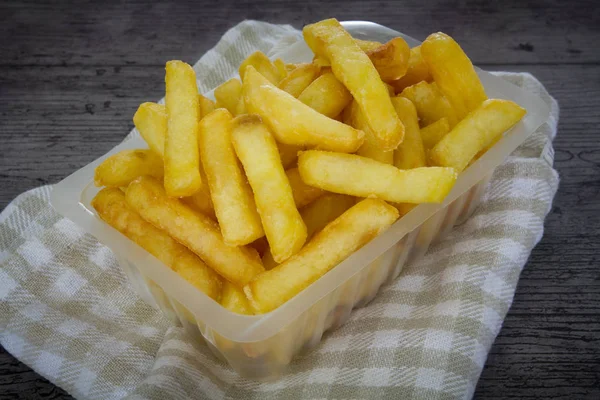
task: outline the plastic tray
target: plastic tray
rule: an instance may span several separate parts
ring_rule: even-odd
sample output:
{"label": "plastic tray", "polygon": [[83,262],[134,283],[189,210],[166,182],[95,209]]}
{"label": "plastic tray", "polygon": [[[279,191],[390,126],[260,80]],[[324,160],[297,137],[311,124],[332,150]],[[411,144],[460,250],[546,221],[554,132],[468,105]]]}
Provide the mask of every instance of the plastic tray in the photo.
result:
{"label": "plastic tray", "polygon": [[[55,209],[111,248],[118,258],[133,287],[146,302],[162,310],[168,317],[184,326],[194,341],[206,342],[215,354],[243,376],[257,379],[274,378],[282,373],[295,355],[318,344],[324,332],[340,326],[347,320],[353,308],[363,306],[373,299],[382,285],[395,279],[400,273],[404,265],[421,257],[433,242],[444,236],[456,224],[468,218],[477,206],[494,169],[536,129],[547,119],[549,112],[547,105],[538,97],[486,72],[477,70],[489,97],[511,99],[528,110],[526,117],[502,138],[494,147],[461,174],[454,188],[442,204],[424,204],[418,206],[394,224],[390,229],[367,244],[288,302],[272,312],[256,316],[243,316],[230,312],[196,289],[159,261],[98,218],[89,202],[99,190],[93,184],[94,168],[110,155],[125,149],[147,147],[138,135],[116,147],[112,151],[69,176],[54,187],[51,200]],[[419,44],[416,40],[383,26],[368,22],[353,21],[342,23],[354,37],[384,42],[394,37],[403,36],[411,46]],[[313,55],[302,40],[273,56],[280,57],[287,62],[308,62]]]}

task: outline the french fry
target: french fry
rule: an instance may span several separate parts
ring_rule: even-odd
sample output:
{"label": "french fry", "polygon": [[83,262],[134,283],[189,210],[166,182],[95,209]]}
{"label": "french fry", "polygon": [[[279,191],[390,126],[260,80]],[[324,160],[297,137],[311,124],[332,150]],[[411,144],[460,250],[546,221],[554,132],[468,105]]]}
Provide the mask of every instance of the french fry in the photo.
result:
{"label": "french fry", "polygon": [[442,201],[451,189],[457,177],[456,173],[453,168],[427,167],[404,170],[361,156],[313,150],[309,150],[300,153],[298,161],[299,171],[303,181],[309,185],[321,188],[327,191],[361,197],[377,197],[390,202],[407,203],[438,203]]}
{"label": "french fry", "polygon": [[427,64],[423,58],[421,52],[421,46],[417,46],[410,49],[410,53],[407,70],[404,76],[397,80],[389,82],[394,88],[397,94],[399,93],[407,87],[422,81],[430,82],[433,80]]}
{"label": "french fry", "polygon": [[254,315],[253,311],[243,291],[239,288],[227,281],[225,281],[223,285],[222,293],[220,303],[223,307],[235,313],[245,315]]}
{"label": "french fry", "polygon": [[343,152],[355,152],[362,143],[364,133],[337,121],[330,119],[314,110],[289,94],[275,87],[250,65],[246,71],[243,88],[243,95],[248,112],[258,114],[269,127],[278,142],[291,145],[306,146],[314,146],[329,150]]}
{"label": "french fry", "polygon": [[330,67],[331,64],[329,60],[323,56],[321,56],[315,55],[312,62],[313,64],[322,68],[329,67]]}
{"label": "french fry", "polygon": [[288,72],[288,73],[295,69],[297,65],[293,63],[287,63],[286,62],[285,67]]}
{"label": "french fry", "polygon": [[298,97],[315,79],[318,76],[320,69],[317,65],[310,63],[299,66],[288,74],[287,77],[280,81],[278,87],[282,90],[290,94],[295,97]]}
{"label": "french fry", "polygon": [[212,270],[198,257],[176,241],[166,233],[147,222],[126,203],[125,195],[121,190],[114,188],[105,188],[98,193],[92,201],[92,205],[97,212],[100,218],[154,256],[167,266],[173,269],[210,297],[216,300],[220,297],[222,281],[218,274]]}
{"label": "french fry", "polygon": [[279,74],[279,81],[280,81],[286,77],[290,73],[287,69],[285,64],[281,58],[277,58],[277,59],[273,61],[273,63],[277,69]]}
{"label": "french fry", "polygon": [[236,107],[235,113],[232,113],[236,116],[240,115],[245,114],[247,113],[243,96],[240,96],[240,98]]}
{"label": "french fry", "polygon": [[324,228],[295,256],[283,263],[253,279],[244,289],[254,309],[259,313],[269,312],[289,300],[387,228],[398,218],[398,210],[380,200],[374,199],[366,199],[351,208]]}
{"label": "french fry", "polygon": [[442,118],[437,121],[433,123],[428,125],[420,130],[422,140],[423,144],[426,149],[431,149],[450,131],[450,127],[447,118]]}
{"label": "french fry", "polygon": [[291,187],[283,169],[275,141],[270,133],[259,117],[255,115],[247,115],[240,117],[236,117],[233,122],[232,142],[237,155],[243,166],[254,194],[257,207],[265,233],[275,260],[281,262],[298,252],[306,240],[306,228],[296,208]]}
{"label": "french fry", "polygon": [[417,206],[417,204],[405,203],[389,203],[393,206],[398,210],[400,217],[404,216],[405,215]]}
{"label": "french fry", "polygon": [[487,97],[484,89],[470,60],[459,45],[449,36],[443,33],[435,33],[428,36],[421,46],[422,55],[431,73],[441,92],[449,101],[457,115],[458,120],[462,119],[470,112],[477,108]]}
{"label": "french fry", "polygon": [[239,286],[243,286],[264,269],[256,257],[256,253],[245,247],[237,247],[229,246],[225,243],[216,223],[206,216],[193,210],[176,199],[168,197],[159,181],[149,177],[141,177],[131,182],[126,193],[127,203],[147,221],[156,227],[163,230],[172,237],[198,255],[207,265],[229,281]]}
{"label": "french fry", "polygon": [[333,73],[349,90],[359,105],[380,146],[384,150],[394,150],[404,137],[404,128],[393,108],[386,88],[369,58],[354,41],[336,19],[329,19],[317,23],[305,26],[303,32],[305,40],[314,53],[318,55],[324,54],[331,62]]}
{"label": "french fry", "polygon": [[336,118],[343,110],[352,100],[352,96],[343,84],[329,71],[315,79],[298,97],[300,101],[322,114],[330,118]]}
{"label": "french fry", "polygon": [[126,186],[133,180],[139,176],[144,175],[149,175],[158,178],[163,178],[163,162],[160,156],[152,150],[137,149],[135,150],[124,150],[105,159],[101,164],[97,166],[94,172],[94,184],[99,187],[105,186],[110,187],[117,187]]}
{"label": "french fry", "polygon": [[225,82],[219,86],[214,90],[214,95],[217,101],[223,105],[230,113],[234,114],[237,112],[237,108],[240,98],[241,98],[242,84],[238,79],[233,78]]}
{"label": "french fry", "polygon": [[410,52],[410,48],[404,39],[400,37],[396,37],[385,44],[366,50],[365,51],[383,81],[388,82],[396,80],[402,77],[406,74],[409,64]]}
{"label": "french fry", "polygon": [[167,115],[166,106],[149,102],[145,102],[140,105],[133,118],[134,124],[142,137],[151,149],[162,157],[164,153],[164,143],[167,130]]}
{"label": "french fry", "polygon": [[379,48],[384,45],[381,42],[364,40],[359,39],[355,38],[354,40],[359,47],[366,53],[373,51]]}
{"label": "french fry", "polygon": [[436,165],[451,167],[460,172],[464,169],[475,155],[492,143],[496,138],[519,122],[526,113],[524,109],[512,101],[495,99],[485,101],[476,109],[461,121],[433,147],[430,153],[431,160]]}
{"label": "french fry", "polygon": [[441,93],[435,83],[428,83],[423,81],[406,88],[401,92],[400,96],[407,98],[412,101],[415,106],[422,125],[425,126],[429,125],[441,118],[446,118],[451,128],[458,122],[456,114],[447,98]]}
{"label": "french fry", "polygon": [[357,102],[353,101],[350,106],[346,108],[345,122],[351,126],[364,132],[365,132],[365,140],[363,144],[356,153],[361,156],[370,158],[383,163],[389,164],[393,164],[394,158],[394,151],[386,151],[381,148],[369,126],[364,115]]}
{"label": "french fry", "polygon": [[419,128],[417,112],[412,102],[406,98],[400,97],[396,97],[391,99],[394,107],[405,127],[405,136],[403,141],[394,152],[394,165],[400,169],[411,169],[427,166],[425,152]]}
{"label": "french fry", "polygon": [[247,182],[237,158],[231,141],[232,117],[226,109],[218,109],[202,119],[199,128],[198,142],[202,161],[215,211],[224,240],[228,245],[239,246],[248,244],[264,235],[261,220],[258,214],[251,189]]}
{"label": "french fry", "polygon": [[293,168],[286,171],[286,175],[291,188],[296,207],[299,209],[303,207],[317,199],[324,194],[324,191],[318,188],[307,185],[303,182],[301,178],[299,173],[298,168]]}
{"label": "french fry", "polygon": [[199,153],[197,143],[197,137],[199,114],[198,92],[196,82],[195,71],[187,64],[180,61],[169,61],[166,65],[166,106],[168,117],[168,128],[165,142],[164,159],[164,185],[167,195],[175,197],[190,196],[199,190],[202,184],[199,172]]}
{"label": "french fry", "polygon": [[263,52],[257,51],[245,59],[242,63],[239,68],[239,74],[243,82],[245,78],[245,72],[248,66],[252,66],[263,76],[270,82],[274,85],[278,85],[280,78],[280,74],[278,69],[269,59]]}
{"label": "french fry", "polygon": [[287,169],[296,163],[298,154],[299,151],[303,150],[303,147],[299,146],[285,144],[277,142],[277,145],[281,160],[283,168]]}
{"label": "french fry", "polygon": [[201,94],[198,94],[199,110],[199,120],[200,120],[205,116],[207,115],[215,109],[215,104],[212,100],[207,98]]}

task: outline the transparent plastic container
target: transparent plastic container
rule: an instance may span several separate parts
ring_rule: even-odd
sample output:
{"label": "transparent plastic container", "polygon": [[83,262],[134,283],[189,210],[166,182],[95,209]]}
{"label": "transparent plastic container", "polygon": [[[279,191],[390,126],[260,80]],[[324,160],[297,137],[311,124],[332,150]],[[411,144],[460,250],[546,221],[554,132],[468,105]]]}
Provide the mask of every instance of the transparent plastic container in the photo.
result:
{"label": "transparent plastic container", "polygon": [[[429,246],[449,232],[453,226],[468,218],[477,206],[494,169],[534,131],[547,119],[549,112],[547,105],[538,97],[484,71],[477,70],[489,97],[514,100],[528,111],[526,117],[511,130],[490,150],[461,174],[455,186],[442,204],[422,204],[415,208],[392,226],[285,304],[270,313],[254,316],[244,316],[230,312],[196,289],[151,255],[98,218],[90,202],[99,189],[93,186],[94,168],[108,157],[122,150],[147,147],[137,134],[105,155],[66,178],[54,187],[51,200],[53,207],[112,249],[136,291],[148,303],[161,310],[172,320],[185,328],[193,340],[206,343],[217,357],[225,361],[242,376],[257,379],[274,379],[283,372],[295,355],[317,345],[326,331],[341,326],[348,318],[354,308],[366,305],[374,298],[382,285],[397,278],[405,264],[417,260],[428,250]],[[394,37],[403,36],[412,47],[420,42],[386,27],[369,22],[354,21],[342,23],[354,37],[384,42]],[[274,55],[288,62],[306,62],[312,60],[312,54],[305,43],[301,41]]]}

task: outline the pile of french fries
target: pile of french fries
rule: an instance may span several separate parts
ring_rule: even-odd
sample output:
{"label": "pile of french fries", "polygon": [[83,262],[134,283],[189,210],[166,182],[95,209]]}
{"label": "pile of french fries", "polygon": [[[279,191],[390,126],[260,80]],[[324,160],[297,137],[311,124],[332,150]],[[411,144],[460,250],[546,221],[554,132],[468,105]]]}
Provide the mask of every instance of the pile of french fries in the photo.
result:
{"label": "pile of french fries", "polygon": [[306,26],[302,34],[315,56],[312,63],[288,64],[279,59],[272,61],[259,51],[249,56],[239,67],[240,79],[230,79],[214,90],[215,102],[198,93],[194,69],[182,61],[169,61],[166,65],[166,104],[142,103],[134,117],[134,123],[149,148],[123,151],[106,159],[95,171],[95,185],[104,187],[91,202],[100,217],[224,307],[239,314],[265,314],[286,302],[387,228],[419,203],[443,202],[460,173],[523,117],[526,111],[511,101],[488,98],[469,58],[452,38],[442,33],[431,34],[420,46],[411,49],[401,37],[384,44],[354,39],[334,18]]}

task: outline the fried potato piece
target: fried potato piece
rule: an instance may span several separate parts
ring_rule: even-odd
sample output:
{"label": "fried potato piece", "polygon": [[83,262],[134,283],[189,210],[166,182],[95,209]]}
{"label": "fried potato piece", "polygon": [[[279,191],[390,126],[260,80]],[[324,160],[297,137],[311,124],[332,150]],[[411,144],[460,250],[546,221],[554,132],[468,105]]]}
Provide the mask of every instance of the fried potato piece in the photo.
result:
{"label": "fried potato piece", "polygon": [[404,170],[361,156],[313,150],[300,152],[298,163],[300,175],[305,183],[331,192],[345,194],[360,197],[377,197],[390,202],[407,203],[440,203],[450,191],[457,177],[456,173],[453,168],[427,167]]}
{"label": "fried potato piece", "polygon": [[252,54],[243,61],[239,68],[239,74],[243,83],[245,78],[245,72],[248,66],[251,66],[265,78],[274,85],[278,85],[280,78],[280,74],[278,69],[269,59],[265,54],[259,51]]}
{"label": "fried potato piece", "polygon": [[219,86],[214,90],[214,95],[217,101],[223,105],[231,114],[235,114],[237,112],[237,108],[239,101],[241,97],[242,87],[242,83],[237,79],[233,78],[225,82]]}
{"label": "fried potato piece", "polygon": [[277,58],[277,59],[273,61],[273,63],[277,69],[279,73],[279,81],[280,81],[287,77],[289,73],[288,69],[287,69],[285,64],[281,58]]}
{"label": "fried potato piece", "polygon": [[289,300],[383,231],[390,227],[398,217],[398,210],[380,200],[374,199],[365,199],[348,210],[318,233],[313,238],[296,256],[253,279],[244,289],[254,309],[259,313],[265,313],[275,309]]}
{"label": "fried potato piece", "polygon": [[220,303],[223,307],[235,313],[245,315],[253,315],[254,313],[243,291],[239,288],[227,281],[225,281],[223,285],[222,293]]}
{"label": "fried potato piece", "polygon": [[220,297],[222,281],[218,274],[212,270],[198,257],[163,231],[156,228],[145,220],[126,203],[125,195],[121,190],[114,188],[105,188],[98,193],[92,201],[92,205],[97,212],[100,218],[154,256],[170,268],[174,270],[200,290],[216,301]]}
{"label": "fried potato piece", "polygon": [[242,115],[247,113],[247,112],[243,96],[241,96],[236,107],[235,113],[232,114],[236,116]]}
{"label": "fried potato piece", "polygon": [[257,211],[252,192],[243,173],[231,141],[232,127],[232,115],[225,109],[218,109],[202,119],[200,123],[198,141],[203,165],[219,225],[224,239],[227,244],[237,246],[248,244],[264,235],[261,221]]}
{"label": "fried potato piece", "polygon": [[235,151],[243,166],[250,184],[254,193],[256,203],[266,236],[275,260],[281,262],[298,252],[306,240],[306,228],[295,205],[291,187],[283,169],[275,141],[265,125],[257,115],[245,115],[234,119],[233,124],[232,141]]}
{"label": "fried potato piece", "polygon": [[359,105],[381,148],[385,150],[394,150],[404,137],[404,128],[393,108],[386,88],[369,58],[354,41],[337,20],[333,19],[328,19],[304,27],[303,34],[306,42],[316,55],[325,55],[331,62],[333,73],[349,90]]}
{"label": "fried potato piece", "polygon": [[134,125],[151,150],[158,154],[162,157],[164,153],[164,145],[167,129],[167,114],[166,107],[157,103],[145,102],[140,105],[133,118]]}
{"label": "fried potato piece", "polygon": [[139,176],[144,175],[149,175],[158,178],[163,178],[163,162],[160,156],[152,150],[140,149],[134,150],[124,150],[105,159],[101,164],[97,166],[94,172],[94,185],[100,187],[104,186],[111,187],[117,187],[126,186],[133,180]]}
{"label": "fried potato piece", "polygon": [[168,117],[168,128],[165,142],[164,159],[164,185],[167,195],[175,197],[190,196],[199,190],[202,184],[199,172],[199,153],[197,143],[197,137],[199,114],[198,92],[195,73],[191,66],[181,61],[169,61],[166,65],[166,106]]}
{"label": "fried potato piece", "polygon": [[428,125],[420,130],[422,140],[423,144],[426,149],[431,149],[450,131],[450,127],[447,118],[442,118],[437,121],[433,123]]}
{"label": "fried potato piece", "polygon": [[522,119],[527,111],[512,101],[495,99],[491,99],[483,102],[479,107],[460,122],[434,146],[430,153],[431,161],[436,165],[451,167],[460,172],[464,169],[475,155],[486,147]]}
{"label": "fried potato piece", "polygon": [[383,43],[375,41],[362,40],[360,39],[354,38],[354,40],[359,47],[366,53],[373,51],[383,46]]}
{"label": "fried potato piece", "polygon": [[313,146],[324,149],[342,152],[355,152],[362,143],[364,133],[337,121],[330,119],[314,110],[289,94],[275,87],[250,65],[246,71],[243,88],[243,94],[247,109],[251,113],[258,114],[269,127],[278,142],[291,145],[306,146]]}
{"label": "fried potato piece", "polygon": [[423,58],[427,64],[430,71],[441,92],[449,101],[457,115],[457,119],[461,120],[470,112],[477,108],[487,97],[483,86],[470,60],[459,45],[449,36],[441,32],[429,35],[421,45],[421,50]]}
{"label": "fried potato piece", "polygon": [[383,81],[390,82],[398,79],[404,76],[408,70],[410,54],[410,48],[404,39],[400,37],[397,37],[384,44],[374,48],[370,48],[365,51]]}
{"label": "fried potato piece", "polygon": [[297,97],[313,82],[320,72],[320,67],[311,63],[307,63],[299,66],[289,73],[287,77],[280,81],[278,87],[282,90],[290,94],[295,97]]}
{"label": "fried potato piece", "polygon": [[[184,197],[180,199],[183,203],[199,211],[205,215],[216,221],[216,216],[210,192],[209,184],[203,184],[201,188],[193,195],[188,197]],[[202,163],[200,163],[199,171],[203,182],[208,182]]]}
{"label": "fried potato piece", "polygon": [[156,227],[163,230],[176,240],[187,247],[199,256],[210,267],[223,277],[236,285],[243,286],[264,269],[256,257],[256,253],[245,247],[235,247],[226,245],[216,223],[206,216],[193,210],[176,199],[167,196],[161,184],[153,178],[147,177],[140,177],[129,184],[126,194],[127,203],[147,221]]}
{"label": "fried potato piece", "polygon": [[423,58],[421,52],[421,46],[417,46],[410,49],[410,53],[407,70],[404,76],[397,80],[388,82],[394,87],[396,93],[399,93],[407,87],[422,81],[430,82],[433,80],[427,64]]}
{"label": "fried potato piece", "polygon": [[303,147],[299,146],[285,144],[277,142],[277,145],[281,160],[283,168],[286,169],[290,167],[296,163],[298,154],[299,151],[303,150]]}
{"label": "fried potato piece", "polygon": [[298,168],[293,168],[286,171],[286,175],[292,190],[294,200],[297,208],[299,209],[309,204],[324,194],[323,190],[318,188],[307,185],[303,182],[301,178],[299,173]]}
{"label": "fried potato piece", "polygon": [[329,67],[330,67],[331,63],[330,62],[326,57],[322,56],[315,55],[312,62],[313,64],[318,66],[322,68]]}
{"label": "fried potato piece", "polygon": [[343,84],[330,72],[328,72],[318,77],[298,96],[298,100],[324,115],[330,118],[336,118],[343,110],[352,100],[352,96]]}
{"label": "fried potato piece", "polygon": [[215,108],[215,104],[212,100],[207,98],[201,94],[198,94],[199,110],[199,120],[200,120],[205,116],[212,112]]}
{"label": "fried potato piece", "polygon": [[405,203],[389,203],[393,206],[398,210],[400,217],[402,217],[405,215],[417,206],[417,204]]}
{"label": "fried potato piece", "polygon": [[350,106],[346,108],[344,120],[347,124],[365,132],[365,140],[363,144],[356,153],[361,156],[370,158],[383,163],[389,164],[393,164],[394,158],[394,151],[389,151],[383,150],[380,146],[368,124],[364,115],[357,102],[353,101]]}
{"label": "fried potato piece", "polygon": [[458,122],[456,114],[447,98],[441,93],[435,83],[428,83],[423,81],[404,89],[399,96],[404,97],[412,101],[415,106],[422,125],[425,126],[429,125],[441,118],[446,118],[451,128]]}
{"label": "fried potato piece", "polygon": [[427,166],[426,160],[425,151],[421,137],[418,121],[417,111],[411,101],[402,97],[394,97],[392,102],[400,119],[403,123],[405,127],[405,136],[403,141],[394,152],[394,165],[400,169],[411,169]]}

